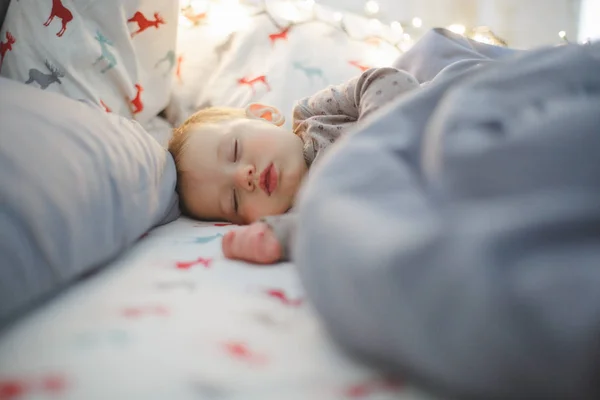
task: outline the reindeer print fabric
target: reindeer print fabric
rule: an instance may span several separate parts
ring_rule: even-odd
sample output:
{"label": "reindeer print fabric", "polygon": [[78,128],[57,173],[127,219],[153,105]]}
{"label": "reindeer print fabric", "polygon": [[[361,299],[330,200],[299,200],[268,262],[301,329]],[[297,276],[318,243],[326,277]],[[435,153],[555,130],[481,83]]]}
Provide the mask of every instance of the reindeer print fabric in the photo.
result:
{"label": "reindeer print fabric", "polygon": [[144,125],[166,107],[175,67],[174,56],[177,26],[177,2],[142,0],[77,1],[71,0],[40,0],[36,1],[12,1],[0,34],[0,75],[43,90],[60,93],[77,100],[89,100],[109,112],[135,119]]}
{"label": "reindeer print fabric", "polygon": [[272,1],[259,3],[232,6],[228,19],[218,5],[211,3],[206,8],[194,9],[191,5],[184,8],[182,21],[179,26],[177,52],[178,68],[173,88],[177,109],[173,113],[172,122],[181,122],[195,110],[210,106],[225,106],[244,107],[251,102],[262,102],[276,106],[285,113],[287,127],[291,129],[293,105],[300,99],[311,95],[330,85],[336,85],[347,81],[372,67],[390,66],[402,51],[385,40],[394,35],[388,27],[381,26],[374,29],[367,18],[345,14],[342,21],[335,20],[336,10],[321,7],[312,11],[301,7],[300,2]]}
{"label": "reindeer print fabric", "polygon": [[305,297],[292,264],[283,264],[275,268],[255,268],[247,264],[224,259],[220,250],[220,237],[234,227],[228,224],[203,223],[182,218],[149,232],[129,251],[102,272],[83,281],[36,312],[19,321],[4,332],[0,340],[0,399],[51,398],[57,400],[105,399],[242,400],[426,400],[425,396],[411,387],[400,376],[383,376],[352,361],[329,341]]}

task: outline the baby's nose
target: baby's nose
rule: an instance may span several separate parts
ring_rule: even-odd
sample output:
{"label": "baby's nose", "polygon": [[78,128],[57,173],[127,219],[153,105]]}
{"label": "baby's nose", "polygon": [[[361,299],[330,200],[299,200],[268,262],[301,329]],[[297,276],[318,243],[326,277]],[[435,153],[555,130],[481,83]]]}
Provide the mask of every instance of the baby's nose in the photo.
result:
{"label": "baby's nose", "polygon": [[246,165],[238,168],[236,172],[236,183],[239,188],[252,191],[255,186],[255,181],[254,183],[256,173],[254,165]]}

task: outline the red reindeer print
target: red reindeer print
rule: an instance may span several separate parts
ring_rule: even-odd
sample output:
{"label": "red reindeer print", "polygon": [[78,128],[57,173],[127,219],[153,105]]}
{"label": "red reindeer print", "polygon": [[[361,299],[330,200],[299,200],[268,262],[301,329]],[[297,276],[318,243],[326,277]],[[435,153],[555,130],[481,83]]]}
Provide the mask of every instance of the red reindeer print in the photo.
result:
{"label": "red reindeer print", "polygon": [[41,383],[42,388],[47,392],[55,394],[58,394],[64,391],[66,387],[66,380],[62,376],[56,375],[49,375],[44,377]]}
{"label": "red reindeer print", "polygon": [[143,91],[143,87],[139,84],[135,84],[136,91],[137,89],[136,95],[133,99],[129,100],[129,105],[131,114],[134,115],[139,113],[143,111],[144,107],[143,103],[141,99],[141,92]]}
{"label": "red reindeer print", "polygon": [[52,6],[51,13],[48,19],[44,24],[44,26],[48,27],[55,17],[58,17],[62,22],[62,27],[58,33],[56,34],[58,37],[62,37],[67,28],[67,24],[74,18],[70,10],[63,5],[61,0],[52,0]]}
{"label": "red reindeer print", "polygon": [[274,34],[270,34],[269,36],[269,40],[271,41],[272,46],[274,46],[276,41],[279,40],[288,40],[288,34],[291,28],[291,25]]}
{"label": "red reindeer print", "polygon": [[358,68],[362,71],[364,72],[372,68],[373,67],[363,65],[358,61],[349,61],[349,64],[354,66]]}
{"label": "red reindeer print", "polygon": [[0,41],[0,67],[1,69],[6,53],[12,50],[12,45],[16,43],[16,40],[14,36],[8,31],[6,33],[6,42]]}
{"label": "red reindeer print", "polygon": [[205,20],[208,14],[205,12],[199,13],[195,13],[194,8],[190,6],[186,6],[182,11],[182,15],[187,19],[195,26],[202,24]]}
{"label": "red reindeer print", "polygon": [[249,348],[246,343],[240,342],[228,342],[224,344],[225,351],[232,357],[240,361],[246,362],[251,364],[260,365],[265,364],[267,360],[266,356],[257,353]]}
{"label": "red reindeer print", "polygon": [[16,379],[10,379],[6,380],[0,380],[0,400],[8,400],[17,399],[23,396],[28,390],[27,384],[24,381]]}
{"label": "red reindeer print", "polygon": [[253,86],[260,82],[264,84],[269,92],[271,91],[271,87],[267,81],[267,77],[264,75],[251,79],[249,79],[246,77],[242,78],[238,80],[238,84],[241,85],[247,85],[252,89],[253,95],[256,94],[255,87]]}
{"label": "red reindeer print", "polygon": [[301,305],[303,301],[302,299],[293,299],[295,300],[290,299],[284,291],[279,289],[269,289],[271,290],[266,290],[265,293],[273,298],[278,299],[282,303],[285,305],[289,306],[296,307]]}
{"label": "red reindeer print", "polygon": [[144,316],[159,316],[164,317],[169,315],[169,310],[162,306],[146,306],[144,307],[127,307],[122,310],[122,315],[128,318],[133,319],[138,318]]}
{"label": "red reindeer print", "polygon": [[197,259],[192,261],[186,262],[177,262],[176,264],[176,268],[179,269],[186,270],[196,265],[202,265],[206,268],[210,268],[211,262],[212,264],[212,259],[210,258],[203,258],[201,257]]}
{"label": "red reindeer print", "polygon": [[54,374],[26,379],[13,378],[4,380],[0,380],[0,400],[7,400],[20,399],[26,396],[36,397],[41,393],[48,395],[55,395],[63,393],[67,386],[65,378],[59,375]]}
{"label": "red reindeer print", "polygon": [[365,382],[349,386],[344,392],[345,396],[352,399],[360,399],[369,397],[376,393],[396,393],[402,389],[403,385],[401,381],[392,379],[377,379]]}
{"label": "red reindeer print", "polygon": [[176,76],[178,80],[179,83],[182,83],[181,70],[181,65],[184,59],[182,55],[181,55],[177,57],[176,72]]}
{"label": "red reindeer print", "polygon": [[113,111],[102,101],[104,100],[101,100],[99,101],[104,110],[108,113],[110,113]]}
{"label": "red reindeer print", "polygon": [[137,23],[138,27],[138,30],[131,33],[131,38],[151,27],[158,29],[160,24],[165,24],[165,22],[161,15],[157,12],[154,13],[154,20],[150,20],[145,17],[140,11],[137,11],[132,18],[128,19],[128,23]]}

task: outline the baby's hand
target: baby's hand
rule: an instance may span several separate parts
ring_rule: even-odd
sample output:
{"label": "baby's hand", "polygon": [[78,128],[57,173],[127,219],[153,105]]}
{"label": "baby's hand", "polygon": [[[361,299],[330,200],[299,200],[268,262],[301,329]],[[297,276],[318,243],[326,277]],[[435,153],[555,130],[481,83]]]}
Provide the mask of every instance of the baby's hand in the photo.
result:
{"label": "baby's hand", "polygon": [[257,222],[229,232],[223,237],[222,246],[223,253],[227,258],[236,259],[262,264],[270,264],[279,261],[282,255],[282,248],[269,226],[262,222]]}

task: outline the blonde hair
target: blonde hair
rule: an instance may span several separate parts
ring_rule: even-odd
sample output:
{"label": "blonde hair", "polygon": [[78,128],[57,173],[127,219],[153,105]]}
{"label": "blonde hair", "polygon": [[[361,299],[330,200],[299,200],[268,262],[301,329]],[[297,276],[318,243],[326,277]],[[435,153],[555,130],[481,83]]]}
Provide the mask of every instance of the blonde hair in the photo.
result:
{"label": "blonde hair", "polygon": [[[192,126],[196,126],[204,124],[212,124],[237,119],[247,118],[244,108],[215,107],[203,109],[198,111],[191,116],[180,126],[174,129],[172,137],[169,142],[168,149],[174,158],[177,174],[177,191],[181,194],[181,184],[183,172],[180,167],[180,160],[190,134]],[[185,214],[189,214],[183,200],[183,196],[180,196],[180,205],[182,210]]]}
{"label": "blonde hair", "polygon": [[198,111],[192,115],[180,126],[174,129],[172,137],[169,142],[168,149],[175,161],[176,166],[178,166],[180,158],[190,134],[190,129],[192,125],[212,124],[235,119],[247,118],[244,109],[239,108],[217,107],[203,109]]}

